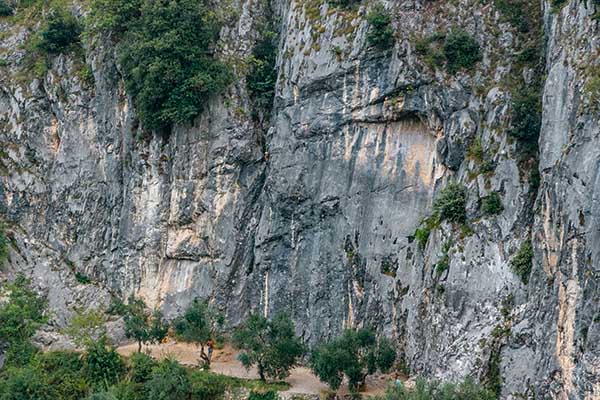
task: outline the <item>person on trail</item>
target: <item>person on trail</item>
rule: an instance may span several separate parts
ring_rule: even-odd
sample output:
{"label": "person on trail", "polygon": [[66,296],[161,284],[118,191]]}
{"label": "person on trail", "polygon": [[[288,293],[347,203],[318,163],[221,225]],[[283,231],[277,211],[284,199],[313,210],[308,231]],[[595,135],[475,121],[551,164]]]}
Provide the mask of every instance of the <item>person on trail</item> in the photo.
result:
{"label": "person on trail", "polygon": [[212,338],[211,338],[207,341],[206,345],[207,345],[208,358],[208,362],[210,363],[212,358],[213,349],[214,345],[214,342]]}
{"label": "person on trail", "polygon": [[400,374],[396,372],[394,374],[394,385],[399,388],[402,388],[402,381],[400,379]]}

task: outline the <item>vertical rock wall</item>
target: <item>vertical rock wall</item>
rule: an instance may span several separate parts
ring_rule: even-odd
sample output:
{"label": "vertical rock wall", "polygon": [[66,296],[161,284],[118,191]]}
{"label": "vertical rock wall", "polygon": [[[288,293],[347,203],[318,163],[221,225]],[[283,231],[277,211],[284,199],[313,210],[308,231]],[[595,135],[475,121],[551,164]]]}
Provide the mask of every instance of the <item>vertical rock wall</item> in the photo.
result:
{"label": "vertical rock wall", "polygon": [[[258,128],[251,119],[251,103],[242,74],[225,96],[213,99],[202,116],[188,126],[177,126],[169,138],[144,134],[122,84],[110,36],[86,44],[86,61],[92,66],[95,82],[90,87],[79,77],[74,57],[58,56],[42,80],[18,75],[25,53],[20,48],[33,28],[0,21],[3,68],[0,74],[0,209],[14,243],[3,273],[7,278],[22,270],[31,275],[36,286],[46,291],[57,314],[52,326],[61,327],[78,304],[106,305],[111,295],[139,294],[172,317],[197,296],[210,299],[234,326],[250,312],[290,312],[302,337],[312,344],[347,327],[370,325],[394,339],[411,372],[453,380],[470,374],[484,381],[501,378],[503,398],[537,397],[593,399],[599,396],[597,211],[598,113],[584,89],[598,55],[598,24],[592,17],[594,5],[573,0],[556,13],[545,3],[546,72],[540,154],[541,188],[537,191],[508,131],[511,112],[510,76],[534,72],[515,68],[521,37],[491,2],[383,1],[393,20],[397,43],[387,50],[368,46],[367,4],[346,10],[321,1],[282,1],[273,2],[280,28],[276,96],[269,131]],[[475,69],[451,75],[442,66],[432,67],[415,50],[417,40],[458,28],[465,30],[480,42],[483,58]],[[412,237],[421,220],[430,214],[434,197],[449,181],[459,181],[468,188],[468,228],[459,229],[446,223],[434,230],[423,249]],[[260,36],[258,20],[268,13],[263,2],[248,0],[233,4],[240,13],[222,32],[221,57],[244,60]],[[534,246],[534,268],[527,286],[511,271],[510,260],[531,234]],[[492,192],[500,192],[504,210],[494,217],[481,213],[481,199]],[[486,173],[472,150],[477,144],[489,160]],[[92,277],[94,285],[78,283],[74,272]],[[441,272],[435,266],[448,253],[449,267]]]}

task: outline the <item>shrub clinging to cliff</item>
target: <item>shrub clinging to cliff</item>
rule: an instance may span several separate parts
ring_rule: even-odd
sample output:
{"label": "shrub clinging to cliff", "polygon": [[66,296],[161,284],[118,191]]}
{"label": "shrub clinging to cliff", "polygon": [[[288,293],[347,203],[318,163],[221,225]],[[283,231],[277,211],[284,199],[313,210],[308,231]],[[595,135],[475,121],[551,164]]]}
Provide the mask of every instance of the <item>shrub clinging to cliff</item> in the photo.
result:
{"label": "shrub clinging to cliff", "polygon": [[394,37],[394,31],[391,23],[391,19],[388,12],[387,12],[382,4],[376,4],[366,17],[370,25],[369,31],[367,35],[367,40],[370,45],[383,49],[387,48],[393,45]]}
{"label": "shrub clinging to cliff", "polygon": [[532,267],[533,251],[531,241],[525,241],[521,246],[516,254],[513,258],[510,263],[513,271],[521,280],[524,284],[528,283]]}
{"label": "shrub clinging to cliff", "polygon": [[447,64],[446,65],[448,72],[454,74],[463,68],[468,69],[472,67],[482,59],[479,43],[469,34],[461,30],[452,30],[446,37],[443,48]]}
{"label": "shrub clinging to cliff", "polygon": [[446,221],[456,223],[464,223],[466,220],[466,210],[467,192],[465,187],[458,183],[451,183],[442,189],[436,197],[433,206],[434,213],[439,221]]}
{"label": "shrub clinging to cliff", "polygon": [[[197,1],[193,0],[159,1],[144,0],[132,3],[127,0],[95,0],[92,13],[98,21],[96,25],[102,28],[116,30],[121,40],[119,47],[119,58],[123,71],[127,90],[132,97],[138,114],[145,128],[156,131],[169,132],[173,124],[190,122],[201,113],[212,96],[222,93],[232,80],[232,75],[228,67],[215,57],[215,48],[221,26],[220,19],[207,0]],[[124,12],[131,20],[124,19],[118,12]]]}

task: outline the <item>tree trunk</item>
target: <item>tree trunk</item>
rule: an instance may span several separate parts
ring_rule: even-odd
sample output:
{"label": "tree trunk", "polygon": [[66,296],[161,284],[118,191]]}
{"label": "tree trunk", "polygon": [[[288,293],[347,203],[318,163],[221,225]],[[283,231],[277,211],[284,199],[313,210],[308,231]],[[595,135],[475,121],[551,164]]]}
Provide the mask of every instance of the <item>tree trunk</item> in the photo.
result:
{"label": "tree trunk", "polygon": [[257,367],[258,365],[258,370],[261,381],[266,382],[266,379],[264,373],[264,368],[261,362],[258,362]]}
{"label": "tree trunk", "polygon": [[204,360],[204,365],[210,367],[210,360],[204,350],[204,345],[201,345],[200,348],[200,357],[203,362]]}
{"label": "tree trunk", "polygon": [[142,347],[142,341],[140,340],[138,340],[138,353],[141,353]]}

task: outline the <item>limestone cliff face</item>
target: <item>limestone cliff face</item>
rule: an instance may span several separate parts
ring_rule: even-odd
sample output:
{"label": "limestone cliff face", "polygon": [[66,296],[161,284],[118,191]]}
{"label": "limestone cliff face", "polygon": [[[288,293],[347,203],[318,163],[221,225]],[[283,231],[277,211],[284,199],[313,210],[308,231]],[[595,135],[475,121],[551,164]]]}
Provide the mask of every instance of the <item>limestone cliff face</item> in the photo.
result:
{"label": "limestone cliff face", "polygon": [[[543,3],[547,77],[543,91],[543,121],[539,144],[540,187],[538,191],[529,174],[537,166],[520,162],[516,143],[508,135],[512,94],[504,82],[516,73],[531,77],[533,70],[514,68],[521,38],[491,2],[384,1],[392,17],[397,39],[392,49],[375,49],[366,42],[368,3],[356,9],[341,9],[322,1],[277,1],[271,5],[279,20],[278,85],[269,130],[258,129],[250,117],[250,100],[242,74],[224,97],[212,99],[205,113],[189,126],[176,126],[169,138],[143,133],[123,85],[111,37],[94,37],[86,44],[85,61],[92,66],[94,84],[86,84],[77,72],[77,62],[70,56],[57,56],[43,78],[21,77],[15,71],[26,55],[20,48],[30,33],[27,27],[0,20],[3,65],[0,80],[0,208],[14,242],[3,275],[24,271],[48,294],[56,314],[53,327],[63,326],[78,304],[106,304],[112,295],[138,293],[172,317],[198,295],[220,306],[233,326],[251,312],[290,312],[302,337],[312,344],[347,327],[370,325],[394,339],[412,373],[452,379],[470,375],[485,381],[501,377],[503,398],[593,399],[600,397],[598,194],[597,174],[600,155],[598,113],[584,93],[590,65],[597,61],[599,35],[593,4],[573,0],[557,13]],[[431,68],[415,50],[416,39],[458,27],[472,34],[482,46],[483,59],[474,70],[451,75],[442,68]],[[446,223],[434,230],[423,249],[412,237],[423,218],[429,215],[435,194],[450,181],[461,181],[468,189],[469,229],[462,232]],[[220,52],[223,58],[246,58],[260,36],[257,19],[267,13],[264,2],[239,0],[237,19],[222,30]],[[511,271],[510,259],[531,236],[534,244],[534,268],[527,286]],[[480,199],[494,191],[501,193],[504,210],[495,217],[482,215]],[[491,171],[480,173],[480,161],[467,150],[477,144],[490,159]],[[450,266],[440,274],[435,265],[448,253]],[[80,284],[73,272],[92,277],[94,284]]]}

